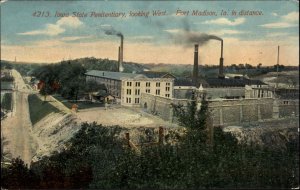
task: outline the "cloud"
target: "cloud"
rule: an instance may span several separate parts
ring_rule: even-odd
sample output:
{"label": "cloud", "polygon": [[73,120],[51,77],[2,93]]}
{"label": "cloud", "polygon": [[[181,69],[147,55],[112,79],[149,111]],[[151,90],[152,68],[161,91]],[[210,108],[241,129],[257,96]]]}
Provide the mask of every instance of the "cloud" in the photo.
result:
{"label": "cloud", "polygon": [[173,34],[175,34],[185,32],[181,29],[168,29],[163,31]]}
{"label": "cloud", "polygon": [[299,26],[294,22],[297,22],[299,19],[299,12],[291,12],[286,15],[282,16],[281,15],[281,20],[278,22],[269,23],[261,25],[259,26],[266,28],[287,28]]}
{"label": "cloud", "polygon": [[8,1],[6,0],[1,0],[0,3],[1,4],[5,3],[6,2]]}
{"label": "cloud", "polygon": [[290,12],[290,13],[284,16],[282,16],[283,19],[287,21],[293,22],[297,22],[299,19],[299,12]]}
{"label": "cloud", "polygon": [[219,36],[224,35],[229,35],[242,34],[247,32],[237,30],[233,30],[225,29],[224,30],[220,30],[216,32],[208,32],[213,34],[216,35],[221,35]]}
{"label": "cloud", "polygon": [[84,39],[88,39],[92,37],[93,36],[71,36],[69,37],[64,37],[60,39],[63,41],[74,41]]}
{"label": "cloud", "polygon": [[277,32],[275,33],[269,33],[268,32],[267,37],[279,37],[286,36],[289,34],[285,32]]}
{"label": "cloud", "polygon": [[270,23],[261,25],[259,26],[266,28],[284,28],[295,27],[298,25],[286,22],[273,22],[275,23]]}
{"label": "cloud", "polygon": [[273,12],[272,11],[271,15],[277,17],[279,15],[277,13]]}
{"label": "cloud", "polygon": [[[248,32],[236,30],[224,29],[223,30],[213,31],[209,31],[206,33],[219,36],[226,35],[228,35],[243,34]],[[181,29],[168,29],[166,30],[163,31],[170,33],[171,34],[183,34],[185,31]],[[189,32],[197,34],[196,33],[198,32],[192,31]]]}
{"label": "cloud", "polygon": [[77,18],[75,17],[64,17],[59,20],[54,24],[46,24],[45,28],[43,29],[30,31],[22,33],[18,33],[18,35],[40,35],[55,36],[57,35],[65,32],[67,28],[77,28],[84,24]]}
{"label": "cloud", "polygon": [[204,24],[212,24],[223,25],[234,26],[239,25],[245,22],[247,20],[244,18],[237,18],[232,21],[226,18],[220,18],[218,19],[205,21]]}

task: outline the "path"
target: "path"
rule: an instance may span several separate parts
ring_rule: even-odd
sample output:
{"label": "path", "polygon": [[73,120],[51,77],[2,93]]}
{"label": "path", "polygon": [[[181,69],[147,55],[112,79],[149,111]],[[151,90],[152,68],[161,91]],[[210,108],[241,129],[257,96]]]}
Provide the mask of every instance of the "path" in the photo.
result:
{"label": "path", "polygon": [[1,122],[1,134],[7,139],[8,143],[7,147],[3,147],[10,152],[13,158],[20,157],[26,164],[30,164],[32,158],[35,153],[36,145],[34,138],[30,135],[32,126],[30,119],[28,101],[28,94],[33,92],[29,89],[28,89],[21,76],[17,71],[13,70],[12,74],[15,79],[15,84],[16,90],[13,96],[14,103],[13,112],[12,116],[8,117]]}

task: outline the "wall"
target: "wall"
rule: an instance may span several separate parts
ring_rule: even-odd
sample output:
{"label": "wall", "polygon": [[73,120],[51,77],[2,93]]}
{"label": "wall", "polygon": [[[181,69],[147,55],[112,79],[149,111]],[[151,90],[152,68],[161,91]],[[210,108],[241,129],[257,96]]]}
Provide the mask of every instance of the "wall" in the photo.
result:
{"label": "wall", "polygon": [[[213,120],[213,125],[234,125],[242,123],[254,122],[278,118],[277,113],[275,112],[279,112],[279,117],[283,117],[292,116],[293,111],[295,116],[299,115],[299,102],[289,102],[289,104],[278,103],[278,110],[274,109],[276,106],[275,102],[273,98],[266,98],[262,99],[250,99],[218,100],[209,100],[209,109],[211,113]],[[171,104],[181,104],[186,106],[188,100],[182,99],[170,99],[151,95],[142,93],[141,104],[140,106],[147,112],[157,115],[166,120],[173,122],[176,120],[173,116],[173,113]]]}
{"label": "wall", "polygon": [[279,112],[279,116],[280,118],[285,117],[295,116],[299,116],[299,100],[289,99],[280,99],[278,102]]}

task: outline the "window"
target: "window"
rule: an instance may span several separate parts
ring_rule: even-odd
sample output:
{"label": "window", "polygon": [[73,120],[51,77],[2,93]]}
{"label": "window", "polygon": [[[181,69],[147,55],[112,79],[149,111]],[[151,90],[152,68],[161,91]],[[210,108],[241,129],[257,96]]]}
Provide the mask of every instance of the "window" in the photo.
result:
{"label": "window", "polygon": [[158,88],[156,91],[156,95],[160,95],[160,90]]}
{"label": "window", "polygon": [[140,89],[135,89],[135,95],[140,95]]}
{"label": "window", "polygon": [[170,86],[170,83],[168,82],[167,81],[166,86]]}
{"label": "window", "polygon": [[170,91],[170,87],[166,87],[166,91]]}
{"label": "window", "polygon": [[146,89],[146,93],[150,93],[150,89]]}
{"label": "window", "polygon": [[127,89],[127,95],[131,95],[131,89]]}
{"label": "window", "polygon": [[146,82],[146,87],[150,87],[150,82]]}
{"label": "window", "polygon": [[139,103],[139,98],[135,98],[135,102],[136,104]]}
{"label": "window", "polygon": [[132,84],[132,82],[127,82],[127,86],[131,86]]}
{"label": "window", "polygon": [[165,94],[165,97],[170,97],[170,94]]}
{"label": "window", "polygon": [[129,103],[131,103],[131,98],[127,98],[129,99]]}
{"label": "window", "polygon": [[286,105],[288,105],[288,101],[284,101],[282,102]]}
{"label": "window", "polygon": [[135,85],[136,87],[140,87],[140,82],[136,82]]}
{"label": "window", "polygon": [[156,87],[160,87],[160,82],[156,82]]}

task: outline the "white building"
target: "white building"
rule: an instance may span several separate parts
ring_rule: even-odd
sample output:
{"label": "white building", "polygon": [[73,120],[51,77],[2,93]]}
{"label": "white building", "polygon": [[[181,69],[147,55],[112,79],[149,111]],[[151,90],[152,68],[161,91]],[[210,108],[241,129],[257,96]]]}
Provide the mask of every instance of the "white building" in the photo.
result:
{"label": "white building", "polygon": [[144,72],[139,74],[131,73],[112,72],[106,71],[91,70],[86,73],[86,81],[93,80],[100,84],[104,84],[106,87],[109,93],[117,98],[122,105],[127,106],[132,106],[136,107],[140,106],[141,98],[141,94],[144,93],[167,98],[173,98],[174,76],[170,74],[162,72]]}

